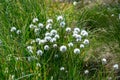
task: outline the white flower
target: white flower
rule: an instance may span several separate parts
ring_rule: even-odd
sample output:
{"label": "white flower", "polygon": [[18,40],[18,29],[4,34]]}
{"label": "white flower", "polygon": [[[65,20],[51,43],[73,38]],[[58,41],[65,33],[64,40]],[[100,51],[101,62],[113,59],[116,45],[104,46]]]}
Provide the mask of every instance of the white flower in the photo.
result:
{"label": "white flower", "polygon": [[114,15],[115,14],[110,15],[113,17]]}
{"label": "white flower", "polygon": [[57,21],[62,21],[63,20],[63,16],[58,16],[57,19]]}
{"label": "white flower", "polygon": [[82,38],[81,35],[76,35],[76,39],[81,39]]}
{"label": "white flower", "polygon": [[65,22],[63,21],[61,22],[60,23],[60,27],[64,28],[65,26]]}
{"label": "white flower", "polygon": [[80,48],[84,48],[84,44],[80,44]]}
{"label": "white flower", "polygon": [[63,71],[66,69],[63,67],[61,67],[60,70]]}
{"label": "white flower", "polygon": [[44,48],[44,50],[49,50],[50,47],[47,45],[45,45]]}
{"label": "white flower", "polygon": [[46,40],[42,39],[43,40],[39,40],[38,44],[41,45],[39,44],[43,44],[47,42]]}
{"label": "white flower", "polygon": [[39,42],[41,39],[40,38],[36,38],[36,42]]}
{"label": "white flower", "polygon": [[49,36],[47,36],[43,39],[47,41],[51,41],[52,38]]}
{"label": "white flower", "polygon": [[53,23],[53,20],[52,19],[48,19],[47,22],[48,23]]}
{"label": "white flower", "polygon": [[89,40],[87,39],[85,39],[83,43],[85,44],[89,44]]}
{"label": "white flower", "polygon": [[66,32],[71,32],[71,28],[67,27],[66,30]]}
{"label": "white flower", "polygon": [[27,48],[28,52],[33,53],[33,47],[31,46],[27,46]]}
{"label": "white flower", "polygon": [[33,40],[30,42],[31,44],[35,43],[35,40]]}
{"label": "white flower", "polygon": [[45,35],[47,37],[52,35],[48,32],[46,32]]}
{"label": "white flower", "polygon": [[43,51],[41,50],[39,50],[35,53],[38,53],[36,54],[42,56],[43,55]]}
{"label": "white flower", "polygon": [[82,30],[81,33],[82,36],[88,36],[88,32],[84,30]]}
{"label": "white flower", "polygon": [[57,44],[53,44],[53,48],[57,48]]}
{"label": "white flower", "polygon": [[38,26],[39,28],[43,28],[45,26],[41,23],[39,23]]}
{"label": "white flower", "polygon": [[68,44],[69,47],[73,47],[73,43],[71,42],[69,43]]}
{"label": "white flower", "polygon": [[67,47],[63,45],[63,46],[60,47],[60,51],[63,52],[65,52],[67,49]]}
{"label": "white flower", "polygon": [[75,38],[76,38],[78,34],[73,33],[75,34],[71,35]]}
{"label": "white flower", "polygon": [[16,27],[11,27],[11,30],[9,31],[13,32],[17,30]]}
{"label": "white flower", "polygon": [[41,67],[41,64],[40,63],[36,63],[37,68],[38,67]]}
{"label": "white flower", "polygon": [[56,35],[57,34],[57,30],[53,30],[55,29],[51,30],[50,34],[52,35]]}
{"label": "white flower", "polygon": [[76,6],[77,4],[76,0],[75,2],[74,0],[73,5]]}
{"label": "white flower", "polygon": [[36,33],[37,33],[41,30],[39,28],[35,28],[34,31]]}
{"label": "white flower", "polygon": [[74,50],[75,55],[76,54],[80,54],[80,49],[76,48]]}
{"label": "white flower", "polygon": [[57,39],[61,38],[60,37],[57,33],[54,37]]}
{"label": "white flower", "polygon": [[88,74],[89,72],[89,70],[85,70],[84,73],[84,74]]}
{"label": "white flower", "polygon": [[32,24],[30,24],[29,28],[34,28],[34,25]]}
{"label": "white flower", "polygon": [[38,22],[38,18],[34,18],[33,20],[33,24],[34,23]]}
{"label": "white flower", "polygon": [[108,61],[104,58],[100,61],[102,61],[102,64],[106,64],[107,62]]}
{"label": "white flower", "polygon": [[113,67],[114,70],[118,70],[119,69],[119,65],[118,64],[114,64]]}
{"label": "white flower", "polygon": [[80,29],[78,28],[74,28],[74,31],[80,32]]}
{"label": "white flower", "polygon": [[52,29],[52,23],[51,25],[50,23],[46,25],[46,29],[49,30],[47,29]]}
{"label": "white flower", "polygon": [[21,33],[21,30],[17,30],[16,33],[19,34]]}
{"label": "white flower", "polygon": [[56,42],[56,38],[53,38],[49,41],[53,43],[54,42]]}

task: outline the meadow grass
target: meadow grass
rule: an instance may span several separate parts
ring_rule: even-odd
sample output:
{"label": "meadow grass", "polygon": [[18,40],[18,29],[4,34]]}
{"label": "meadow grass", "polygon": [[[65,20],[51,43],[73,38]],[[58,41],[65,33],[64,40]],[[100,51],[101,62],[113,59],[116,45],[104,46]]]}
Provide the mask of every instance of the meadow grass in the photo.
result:
{"label": "meadow grass", "polygon": [[[14,1],[8,0],[1,0],[0,3],[0,60],[0,80],[57,80],[109,80],[110,77],[114,80],[119,77],[119,70],[117,66],[113,67],[113,65],[119,62],[119,59],[111,65],[108,68],[105,60],[101,61],[102,58],[99,58],[94,54],[96,50],[95,49],[99,48],[101,45],[114,43],[115,44],[120,44],[119,33],[120,35],[119,28],[119,20],[120,22],[119,15],[119,5],[115,6],[107,6],[97,5],[93,8],[88,8],[76,9],[76,6],[70,3],[65,3],[53,2],[49,0],[12,0]],[[53,29],[57,31],[57,34],[54,30],[54,34],[52,36],[48,36],[51,34],[45,34],[52,31]],[[55,38],[55,42],[50,41],[50,38]],[[86,30],[83,34],[79,35],[82,31],[82,30]],[[80,43],[84,45],[84,48],[80,47]],[[53,44],[57,44],[57,46],[53,48]],[[71,47],[67,44],[72,42]],[[57,20],[61,15],[62,19]],[[43,24],[43,29],[42,25],[38,25],[39,23]],[[44,41],[44,38],[48,40],[49,41]],[[68,27],[72,30],[67,30]],[[117,46],[118,52],[119,54],[119,49]],[[76,33],[77,35],[72,36]],[[110,15],[114,14],[114,16]],[[20,32],[16,31],[20,30]],[[112,45],[106,45],[111,46]],[[82,36],[82,41],[81,39]]]}

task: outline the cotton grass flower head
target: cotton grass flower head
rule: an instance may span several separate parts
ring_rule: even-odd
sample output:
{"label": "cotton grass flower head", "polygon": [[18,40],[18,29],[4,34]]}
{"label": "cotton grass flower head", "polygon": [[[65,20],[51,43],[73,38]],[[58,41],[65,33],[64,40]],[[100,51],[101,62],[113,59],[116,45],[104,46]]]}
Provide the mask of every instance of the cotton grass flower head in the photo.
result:
{"label": "cotton grass flower head", "polygon": [[57,33],[54,37],[57,39],[61,38],[60,37]]}
{"label": "cotton grass flower head", "polygon": [[74,44],[71,42],[69,44],[68,42],[68,47],[73,47]]}
{"label": "cotton grass flower head", "polygon": [[11,30],[9,31],[13,32],[17,30],[16,27],[11,27]]}
{"label": "cotton grass flower head", "polygon": [[103,65],[107,64],[107,60],[104,58],[101,60]]}
{"label": "cotton grass flower head", "polygon": [[53,44],[53,48],[57,48],[57,44]]}
{"label": "cotton grass flower head", "polygon": [[28,52],[33,53],[33,47],[31,46],[27,46],[27,48]]}
{"label": "cotton grass flower head", "polygon": [[38,18],[34,18],[33,21],[33,23],[35,23],[39,21]]}
{"label": "cotton grass flower head", "polygon": [[73,5],[76,6],[77,4],[76,0],[75,2],[74,0]]}
{"label": "cotton grass flower head", "polygon": [[81,33],[82,36],[88,36],[88,32],[86,30],[82,30]]}
{"label": "cotton grass flower head", "polygon": [[47,31],[48,29],[52,29],[52,24],[50,23],[49,22],[46,26]]}
{"label": "cotton grass flower head", "polygon": [[85,74],[89,74],[89,70],[85,70],[84,73]]}
{"label": "cotton grass flower head", "polygon": [[60,21],[60,27],[64,28],[66,24],[63,20],[61,23]]}
{"label": "cotton grass flower head", "polygon": [[49,36],[47,36],[43,39],[48,42],[51,41],[52,38]]}
{"label": "cotton grass flower head", "polygon": [[21,32],[21,30],[17,30],[16,33],[17,34],[19,35]]}
{"label": "cotton grass flower head", "polygon": [[51,36],[52,35],[56,35],[57,34],[57,30],[53,29],[50,31]]}
{"label": "cotton grass flower head", "polygon": [[80,44],[80,48],[84,48],[84,44]]}
{"label": "cotton grass flower head", "polygon": [[86,39],[82,42],[85,44],[89,44],[89,40],[87,39]]}
{"label": "cotton grass flower head", "polygon": [[48,18],[47,23],[53,23],[53,19],[49,19]]}
{"label": "cotton grass flower head", "polygon": [[71,28],[69,27],[67,27],[66,30],[66,32],[71,32]]}
{"label": "cotton grass flower head", "polygon": [[62,21],[63,19],[63,15],[62,17],[61,15],[57,17],[57,21]]}
{"label": "cotton grass flower head", "polygon": [[43,55],[43,51],[42,50],[38,50],[36,53],[38,54],[36,55],[42,56]]}
{"label": "cotton grass flower head", "polygon": [[62,52],[66,52],[67,48],[65,45],[62,45],[60,48],[61,53]]}
{"label": "cotton grass flower head", "polygon": [[114,64],[113,67],[114,70],[118,70],[119,69],[119,65],[118,64]]}
{"label": "cotton grass flower head", "polygon": [[75,29],[74,27],[74,31],[79,32],[80,32],[80,30],[77,26]]}
{"label": "cotton grass flower head", "polygon": [[51,48],[47,45],[45,45],[44,48],[44,50],[49,50]]}
{"label": "cotton grass flower head", "polygon": [[63,67],[61,67],[60,70],[63,71],[66,69]]}
{"label": "cotton grass flower head", "polygon": [[39,28],[43,28],[45,26],[41,23],[39,23],[38,26]]}
{"label": "cotton grass flower head", "polygon": [[75,48],[74,50],[74,54],[80,54],[80,49],[79,48]]}

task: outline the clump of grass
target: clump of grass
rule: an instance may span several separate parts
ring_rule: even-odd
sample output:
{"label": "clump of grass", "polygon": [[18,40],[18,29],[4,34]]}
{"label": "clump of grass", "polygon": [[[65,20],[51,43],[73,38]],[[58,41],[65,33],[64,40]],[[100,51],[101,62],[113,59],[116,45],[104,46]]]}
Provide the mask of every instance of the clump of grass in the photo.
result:
{"label": "clump of grass", "polygon": [[[59,79],[68,80],[66,79],[73,80],[81,80],[85,79],[85,80],[89,79],[90,80],[97,79],[101,80],[102,79],[107,79],[109,76],[114,78],[115,76],[111,73],[115,71],[119,69],[119,68],[118,64],[115,64],[112,69],[114,70],[110,73],[106,70],[105,65],[107,64],[107,60],[105,58],[101,60],[102,59],[97,59],[93,56],[88,56],[90,55],[88,50],[92,49],[92,45],[94,42],[93,35],[92,30],[94,30],[97,25],[93,22],[94,16],[92,19],[89,15],[92,15],[92,13],[88,15],[87,11],[84,12],[85,8],[83,11],[84,14],[80,16],[74,14],[79,14],[78,13],[74,13],[75,6],[71,5],[72,4],[62,3],[63,4],[57,3],[54,4],[50,1],[46,0],[34,1],[35,0],[28,1],[30,0],[22,1],[11,1],[7,0],[5,1],[1,1],[0,8],[1,8],[0,15],[1,13],[0,22],[1,26],[2,26],[0,30],[0,63],[0,71],[1,69],[0,74],[1,79],[17,80],[24,79],[38,80],[38,79],[42,80],[53,79],[57,80]],[[76,24],[76,19],[81,22]],[[90,25],[90,28],[86,28],[86,25]],[[61,7],[57,6],[59,5],[63,5]],[[97,11],[93,9],[94,13]],[[94,23],[94,29],[92,27]],[[90,57],[90,59],[87,58]],[[95,61],[92,60],[94,59]]]}

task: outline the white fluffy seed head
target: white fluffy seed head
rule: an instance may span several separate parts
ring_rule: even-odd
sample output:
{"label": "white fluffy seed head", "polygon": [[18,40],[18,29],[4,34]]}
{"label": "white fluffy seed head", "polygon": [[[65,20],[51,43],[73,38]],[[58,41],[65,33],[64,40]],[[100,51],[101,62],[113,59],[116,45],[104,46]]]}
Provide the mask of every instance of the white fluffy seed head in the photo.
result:
{"label": "white fluffy seed head", "polygon": [[16,27],[11,27],[11,30],[9,31],[13,32],[17,30]]}
{"label": "white fluffy seed head", "polygon": [[57,44],[53,44],[53,48],[57,48]]}
{"label": "white fluffy seed head", "polygon": [[89,44],[89,40],[87,39],[86,39],[82,42],[85,44]]}
{"label": "white fluffy seed head", "polygon": [[69,44],[68,42],[68,47],[73,47],[73,43],[71,41]]}
{"label": "white fluffy seed head", "polygon": [[28,52],[33,53],[33,47],[31,46],[27,46],[27,48]]}
{"label": "white fluffy seed head", "polygon": [[88,32],[86,30],[82,30],[81,33],[82,36],[88,36]]}
{"label": "white fluffy seed head", "polygon": [[54,29],[50,31],[51,36],[52,35],[56,35],[57,34],[57,30]]}
{"label": "white fluffy seed head", "polygon": [[34,18],[33,20],[33,24],[34,23],[38,22],[38,18]]}
{"label": "white fluffy seed head", "polygon": [[54,37],[57,39],[61,38],[60,37],[57,33]]}
{"label": "white fluffy seed head", "polygon": [[19,35],[21,32],[21,30],[17,30],[16,33],[17,34]]}
{"label": "white fluffy seed head", "polygon": [[44,50],[49,50],[51,48],[47,45],[45,45],[44,48]]}
{"label": "white fluffy seed head", "polygon": [[48,18],[47,23],[53,23],[53,19],[49,19]]}
{"label": "white fluffy seed head", "polygon": [[29,43],[31,44],[35,43],[35,40],[33,40]]}
{"label": "white fluffy seed head", "polygon": [[63,52],[65,52],[67,49],[67,47],[63,45],[63,46],[60,47],[60,51]]}
{"label": "white fluffy seed head", "polygon": [[43,51],[42,50],[38,50],[36,53],[38,54],[36,55],[42,56],[43,55]]}
{"label": "white fluffy seed head", "polygon": [[38,26],[39,28],[43,28],[45,26],[41,23],[39,23]]}
{"label": "white fluffy seed head", "polygon": [[51,41],[52,38],[49,36],[47,36],[43,39],[46,41]]}
{"label": "white fluffy seed head", "polygon": [[104,58],[100,61],[102,61],[102,64],[107,64],[107,60]]}
{"label": "white fluffy seed head", "polygon": [[79,32],[80,32],[80,29],[78,28],[74,28],[74,31]]}
{"label": "white fluffy seed head", "polygon": [[30,29],[34,28],[34,26],[35,25],[31,24],[29,26]]}
{"label": "white fluffy seed head", "polygon": [[89,72],[89,70],[85,70],[84,73],[84,74],[88,74]]}
{"label": "white fluffy seed head", "polygon": [[63,71],[66,69],[63,67],[61,67],[60,70]]}
{"label": "white fluffy seed head", "polygon": [[48,29],[52,29],[52,24],[50,23],[49,22],[46,26],[47,31]]}
{"label": "white fluffy seed head", "polygon": [[36,38],[36,42],[39,42],[41,39],[40,38]]}
{"label": "white fluffy seed head", "polygon": [[60,27],[64,28],[66,23],[63,21],[61,22],[60,23]]}
{"label": "white fluffy seed head", "polygon": [[77,4],[76,0],[75,2],[74,0],[73,5],[76,6]]}
{"label": "white fluffy seed head", "polygon": [[57,21],[62,21],[63,19],[63,15],[62,17],[61,15],[57,17]]}
{"label": "white fluffy seed head", "polygon": [[119,69],[119,65],[118,64],[114,64],[113,67],[114,70],[118,70]]}
{"label": "white fluffy seed head", "polygon": [[66,32],[71,32],[71,28],[69,27],[67,27],[66,30]]}
{"label": "white fluffy seed head", "polygon": [[36,63],[37,68],[38,67],[41,67],[41,64],[40,63]]}
{"label": "white fluffy seed head", "polygon": [[56,42],[56,38],[52,38],[50,41],[51,43]]}
{"label": "white fluffy seed head", "polygon": [[80,44],[80,48],[84,48],[84,44]]}
{"label": "white fluffy seed head", "polygon": [[79,48],[75,48],[74,50],[74,54],[80,54],[80,49]]}

